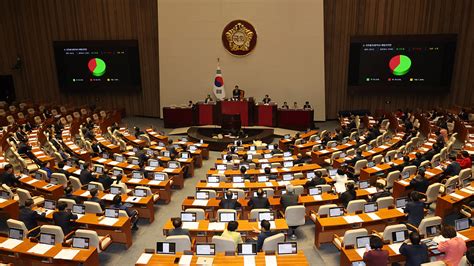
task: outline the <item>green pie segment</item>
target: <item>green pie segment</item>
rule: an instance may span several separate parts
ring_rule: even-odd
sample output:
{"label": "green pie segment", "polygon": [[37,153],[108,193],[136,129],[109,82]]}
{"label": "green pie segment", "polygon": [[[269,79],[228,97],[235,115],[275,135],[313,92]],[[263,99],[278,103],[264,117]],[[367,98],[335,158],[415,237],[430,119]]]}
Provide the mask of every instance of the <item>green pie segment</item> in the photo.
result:
{"label": "green pie segment", "polygon": [[407,74],[410,70],[412,65],[411,60],[408,56],[402,55],[399,55],[392,57],[389,63],[389,67],[393,75],[400,76]]}
{"label": "green pie segment", "polygon": [[91,72],[93,76],[99,77],[105,74],[106,69],[106,65],[104,61],[102,59],[98,58],[94,58],[88,61],[88,67]]}

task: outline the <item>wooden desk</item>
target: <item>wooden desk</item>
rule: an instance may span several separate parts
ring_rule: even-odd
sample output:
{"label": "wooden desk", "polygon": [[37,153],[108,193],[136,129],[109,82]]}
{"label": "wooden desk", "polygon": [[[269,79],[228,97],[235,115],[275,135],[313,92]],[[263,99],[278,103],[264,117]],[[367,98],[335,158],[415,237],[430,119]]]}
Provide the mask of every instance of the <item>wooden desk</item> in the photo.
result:
{"label": "wooden desk", "polygon": [[71,153],[80,158],[83,160],[88,161],[90,158],[90,153],[84,150],[75,144],[73,141],[72,135],[70,127],[65,126],[61,133],[62,139],[62,141],[64,145]]}
{"label": "wooden desk", "polygon": [[113,225],[104,225],[99,223],[103,217],[96,216],[95,214],[85,214],[85,215],[75,221],[78,224],[84,226],[88,229],[96,231],[100,235],[111,235],[113,242],[126,244],[125,245],[127,249],[132,245],[132,241],[131,226],[130,218],[124,217],[119,217],[117,222]]}
{"label": "wooden desk", "polygon": [[[321,168],[322,167],[317,164],[305,164],[301,166],[297,165],[289,168],[272,168],[271,171],[272,174],[282,175],[287,173],[291,173],[304,172],[313,171]],[[226,176],[242,175],[239,170],[227,170],[223,171],[213,170],[208,170],[207,172],[207,176],[220,174],[224,174]],[[264,175],[264,170],[262,169],[250,169],[245,173],[252,176]]]}
{"label": "wooden desk", "polygon": [[126,128],[120,128],[119,131],[122,135],[124,140],[128,143],[134,146],[145,146],[146,144],[146,142],[144,140],[136,138],[135,135],[130,134]]}
{"label": "wooden desk", "polygon": [[168,142],[168,137],[163,135],[161,135],[152,128],[149,128],[144,131],[152,138],[152,139],[158,142],[163,142],[161,143],[167,144]]}
{"label": "wooden desk", "polygon": [[[283,266],[295,266],[293,265],[304,266],[309,265],[304,253],[300,250],[297,254],[291,255],[276,255],[277,264]],[[180,258],[182,255],[182,253],[178,253],[174,255],[153,254],[147,264],[135,264],[136,266],[147,265],[175,265],[178,264],[174,262],[176,258]],[[213,265],[217,266],[222,265],[244,265],[244,260],[243,256],[227,256],[223,253],[218,253],[214,256]],[[266,265],[264,253],[258,253],[255,257],[255,265],[261,266]],[[191,265],[196,265],[199,256],[194,255],[191,261]]]}
{"label": "wooden desk", "polygon": [[[131,208],[137,211],[140,218],[148,219],[151,224],[154,220],[154,205],[153,196],[149,196],[140,198],[139,201],[133,201],[131,200],[138,197],[126,195],[121,195],[122,199],[122,203],[129,203],[133,205]],[[72,193],[74,195],[80,197],[85,201],[91,198],[89,191],[80,189]],[[99,191],[97,197],[103,200],[108,203],[112,203],[112,200],[107,198],[109,194],[102,192],[104,191]]]}
{"label": "wooden desk", "polygon": [[322,243],[331,243],[334,238],[334,234],[341,236],[343,236],[345,231],[357,228],[366,228],[370,232],[372,230],[383,231],[386,226],[390,224],[395,224],[404,219],[406,215],[398,209],[381,209],[376,212],[374,212],[381,220],[373,220],[365,213],[357,215],[363,221],[358,223],[348,223],[344,217],[353,215],[347,215],[339,217],[327,217],[323,218],[319,217],[312,217],[312,220],[315,224],[315,237],[314,244],[318,249]]}
{"label": "wooden desk", "polygon": [[[398,180],[394,182],[392,194],[394,198],[398,198],[403,196],[407,196],[412,190],[409,186],[411,180],[415,178],[415,175],[413,175],[408,178],[403,180]],[[431,183],[438,181],[439,177],[443,174],[443,170],[442,170],[438,168],[430,168],[425,171],[425,176],[429,181]]]}
{"label": "wooden desk", "polygon": [[341,151],[347,150],[354,147],[356,143],[355,141],[350,141],[346,143],[338,145],[335,147],[326,147],[325,149],[317,151],[311,151],[311,156],[313,164],[314,163],[320,164],[324,164],[325,162],[323,161],[327,158],[330,158],[332,154],[336,152]]}
{"label": "wooden desk", "polygon": [[[281,138],[279,141],[279,148],[284,151],[287,151],[289,148],[291,144],[293,144],[295,139],[293,138],[287,139]],[[313,135],[318,134],[318,131],[316,130],[310,130],[310,131],[300,134],[300,136],[299,137],[303,139],[308,139]]]}
{"label": "wooden desk", "polygon": [[[21,244],[12,249],[0,248],[0,256],[3,262],[7,262],[14,263],[14,265],[42,265],[42,260],[47,260],[54,265],[78,265],[78,264],[90,266],[99,265],[99,259],[97,250],[93,247],[86,249],[74,249],[80,251],[72,260],[54,259],[54,258],[60,251],[72,249],[74,248],[62,247],[60,243],[55,245],[44,254],[39,254],[28,252],[33,246],[37,245],[26,238]],[[1,244],[9,238],[4,237],[0,237]]]}
{"label": "wooden desk", "polygon": [[[173,180],[169,179],[165,180],[158,183],[155,181],[147,179],[140,179],[139,182],[135,182],[136,179],[134,180],[124,176],[121,181],[125,183],[129,186],[135,187],[136,186],[147,186],[151,188],[152,192],[158,192],[160,197],[160,200],[164,201],[164,203],[169,203],[171,199],[171,186],[173,182]],[[130,180],[132,180],[134,181],[130,183]]]}
{"label": "wooden desk", "polygon": [[44,197],[48,199],[58,200],[60,198],[64,196],[64,189],[62,185],[55,185],[47,182],[43,180],[38,180],[29,176],[22,175],[24,176],[19,179],[23,187],[27,189],[31,194],[35,195],[39,195]]}
{"label": "wooden desk", "polygon": [[103,136],[98,132],[95,133],[95,138],[97,141],[102,147],[104,149],[111,153],[119,153],[120,151],[120,146],[116,145],[112,143],[108,140],[103,137]]}
{"label": "wooden desk", "polygon": [[19,215],[19,202],[16,200],[11,199],[9,200],[5,200],[1,202],[0,203],[0,212],[6,214],[7,218],[9,218],[18,219]]}
{"label": "wooden desk", "polygon": [[437,198],[436,205],[435,215],[443,218],[454,211],[458,211],[462,205],[466,203],[474,194],[474,188],[472,182],[471,185],[466,188],[460,189],[456,189],[453,193],[444,195]]}
{"label": "wooden desk", "polygon": [[275,194],[278,195],[280,188],[285,188],[287,184],[298,185],[304,185],[307,181],[307,179],[297,179],[290,181],[274,181],[274,180],[267,182],[254,182],[234,183],[230,183],[222,182],[213,184],[201,181],[196,185],[196,189],[213,189],[219,191],[227,190],[231,188],[242,189],[251,191],[255,191],[261,188],[275,188]]}

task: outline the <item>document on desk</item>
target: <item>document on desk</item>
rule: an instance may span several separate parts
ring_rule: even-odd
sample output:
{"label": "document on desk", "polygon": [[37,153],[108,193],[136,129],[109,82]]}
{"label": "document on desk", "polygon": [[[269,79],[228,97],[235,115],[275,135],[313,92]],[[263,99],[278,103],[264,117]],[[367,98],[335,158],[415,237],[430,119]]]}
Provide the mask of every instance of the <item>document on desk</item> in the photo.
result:
{"label": "document on desk", "polygon": [[103,217],[103,219],[99,221],[99,224],[103,225],[112,226],[119,220],[116,218],[105,217],[104,219]]}
{"label": "document on desk", "polygon": [[154,180],[149,180],[148,183],[148,185],[160,185],[162,181]]}
{"label": "document on desk", "polygon": [[458,232],[457,233],[457,237],[458,237],[464,240],[465,241],[469,240],[469,238],[463,235]]}
{"label": "document on desk", "polygon": [[126,202],[135,203],[139,202],[142,198],[143,197],[132,196],[134,197],[126,197],[128,198],[124,201]]}
{"label": "document on desk", "polygon": [[90,196],[90,192],[88,191],[86,191],[82,193],[81,196],[84,197],[89,197]]}
{"label": "document on desk", "polygon": [[34,179],[31,180],[25,183],[32,185],[30,184],[33,184],[39,181],[40,180]]}
{"label": "document on desk", "polygon": [[80,169],[77,170],[73,172],[75,175],[80,175],[81,171]]}
{"label": "document on desk", "polygon": [[471,190],[467,188],[462,188],[461,191],[463,192],[471,195],[474,194],[474,191]]}
{"label": "document on desk", "polygon": [[397,243],[391,244],[389,245],[390,249],[392,249],[396,254],[400,254],[400,248],[403,243],[404,242],[399,242],[401,243]]}
{"label": "document on desk", "polygon": [[367,217],[368,216],[373,220],[380,220],[381,218],[375,213],[367,213]]}
{"label": "document on desk", "polygon": [[121,162],[115,161],[111,161],[109,164],[114,166],[119,164]]}
{"label": "document on desk", "polygon": [[277,261],[276,256],[265,256],[265,265],[270,266],[275,266],[277,265]]}
{"label": "document on desk", "polygon": [[356,251],[361,258],[365,257],[364,256],[365,251],[366,253],[366,248],[364,247],[365,248],[360,248],[356,249]]}
{"label": "document on desk", "polygon": [[292,169],[288,168],[285,167],[280,169],[284,172],[288,172]]}
{"label": "document on desk", "polygon": [[265,186],[270,187],[274,186],[273,185],[273,183],[271,182],[265,182]]}
{"label": "document on desk", "polygon": [[164,172],[169,173],[173,173],[175,169],[167,168],[166,169],[165,167]]}
{"label": "document on desk", "polygon": [[99,163],[103,163],[107,161],[107,159],[103,158],[101,158],[97,160]]}
{"label": "document on desk", "polygon": [[6,199],[0,198],[0,203],[3,203],[7,201]]}
{"label": "document on desk", "polygon": [[404,213],[405,213],[403,208],[396,208],[399,212],[403,214]]}
{"label": "document on desk", "polygon": [[196,263],[196,265],[201,266],[209,266],[213,265],[213,262],[214,258],[212,257],[198,257]]}
{"label": "document on desk", "polygon": [[260,164],[261,163],[265,163],[269,162],[268,159],[259,159]]}
{"label": "document on desk", "polygon": [[233,187],[236,188],[245,188],[245,184],[243,183],[233,183]]}
{"label": "document on desk", "polygon": [[377,189],[374,187],[370,187],[365,189],[369,194],[373,194],[377,192]]}
{"label": "document on desk", "polygon": [[146,166],[145,169],[147,171],[154,171],[156,167],[148,166]]}
{"label": "document on desk", "polygon": [[315,201],[322,201],[323,200],[321,195],[314,195],[313,197]]}
{"label": "document on desk", "polygon": [[223,231],[225,228],[225,223],[223,222],[210,222],[208,226],[208,230]]}
{"label": "document on desk", "polygon": [[197,199],[193,201],[192,205],[195,206],[207,206],[208,202],[208,200],[197,200]]}
{"label": "document on desk", "polygon": [[149,260],[152,258],[153,254],[149,253],[142,253],[138,260],[137,260],[136,264],[148,264]]}
{"label": "document on desk", "polygon": [[219,187],[219,183],[208,183],[207,182],[206,187],[215,188]]}
{"label": "document on desk", "polygon": [[374,169],[376,171],[381,171],[383,170],[379,167],[375,166],[371,168]]}
{"label": "document on desk", "polygon": [[277,182],[279,186],[286,186],[290,184],[290,182],[288,181],[279,181]]}
{"label": "document on desk", "polygon": [[50,245],[44,244],[38,243],[40,244],[37,244],[28,250],[29,253],[33,253],[42,255],[44,254],[52,248],[54,247],[54,245]]}
{"label": "document on desk", "polygon": [[382,145],[378,147],[384,149],[386,149],[390,147],[386,145]]}
{"label": "document on desk", "polygon": [[464,199],[464,197],[460,195],[455,193],[452,193],[448,195],[455,198],[462,199],[460,200]]}
{"label": "document on desk", "polygon": [[346,222],[351,224],[352,223],[360,223],[364,221],[357,215],[353,215],[351,216],[346,216],[342,217],[346,220]]}
{"label": "document on desk", "polygon": [[409,182],[408,182],[404,180],[399,180],[398,182],[402,184],[403,185],[407,185],[405,186],[409,185]]}
{"label": "document on desk", "polygon": [[54,259],[59,259],[70,260],[74,259],[74,258],[79,252],[79,250],[71,249],[62,249],[59,253],[55,255]]}
{"label": "document on desk", "polygon": [[107,194],[103,195],[101,199],[112,201],[115,195],[113,194]]}
{"label": "document on desk", "polygon": [[244,266],[254,266],[256,265],[255,260],[255,256],[251,256],[247,255],[242,257],[244,257]]}
{"label": "document on desk", "polygon": [[193,255],[182,255],[179,261],[179,265],[182,266],[186,266],[190,265],[193,257]]}
{"label": "document on desk", "polygon": [[185,229],[193,230],[197,230],[199,225],[199,222],[183,222],[182,228],[183,227]]}
{"label": "document on desk", "polygon": [[289,161],[293,160],[293,157],[284,157],[283,160],[285,161]]}
{"label": "document on desk", "polygon": [[0,242],[0,247],[7,249],[13,249],[20,244],[24,242],[22,240],[12,239],[10,238],[5,241],[1,243]]}

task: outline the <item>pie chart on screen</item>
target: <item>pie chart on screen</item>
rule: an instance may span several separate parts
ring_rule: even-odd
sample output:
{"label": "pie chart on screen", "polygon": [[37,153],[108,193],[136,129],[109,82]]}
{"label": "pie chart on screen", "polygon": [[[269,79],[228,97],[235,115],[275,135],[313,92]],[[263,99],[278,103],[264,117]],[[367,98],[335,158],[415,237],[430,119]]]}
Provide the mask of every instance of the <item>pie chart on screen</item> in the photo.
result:
{"label": "pie chart on screen", "polygon": [[393,75],[398,76],[402,76],[406,74],[410,71],[412,63],[410,58],[408,56],[402,55],[396,55],[390,59],[389,66],[390,69]]}
{"label": "pie chart on screen", "polygon": [[88,64],[88,68],[92,74],[92,75],[96,77],[100,77],[104,75],[106,70],[106,64],[102,59],[98,58],[93,58],[89,60]]}

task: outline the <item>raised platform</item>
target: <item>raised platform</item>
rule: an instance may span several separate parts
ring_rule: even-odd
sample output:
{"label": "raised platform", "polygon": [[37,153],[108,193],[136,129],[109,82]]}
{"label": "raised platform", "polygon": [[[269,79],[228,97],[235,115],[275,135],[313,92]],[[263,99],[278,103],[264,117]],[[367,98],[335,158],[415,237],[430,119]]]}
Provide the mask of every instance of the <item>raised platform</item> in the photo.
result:
{"label": "raised platform", "polygon": [[215,151],[221,151],[227,148],[227,144],[234,143],[235,140],[240,140],[244,143],[251,143],[255,140],[260,140],[267,143],[272,143],[274,134],[274,129],[270,128],[242,128],[245,137],[238,137],[227,136],[222,132],[220,127],[217,126],[213,127],[205,126],[203,127],[197,126],[191,127],[186,131],[189,138],[193,141],[197,142],[201,140],[209,144],[209,149]]}

